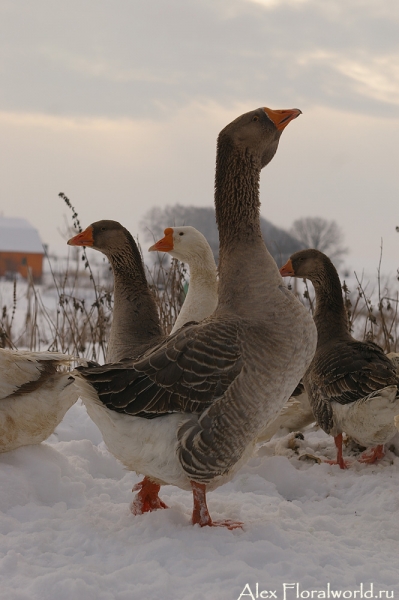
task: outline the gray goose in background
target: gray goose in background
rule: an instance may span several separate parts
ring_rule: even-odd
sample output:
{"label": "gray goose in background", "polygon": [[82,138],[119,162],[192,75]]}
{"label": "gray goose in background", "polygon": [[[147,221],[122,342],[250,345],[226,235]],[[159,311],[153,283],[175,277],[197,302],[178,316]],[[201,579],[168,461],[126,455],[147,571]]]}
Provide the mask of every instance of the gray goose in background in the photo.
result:
{"label": "gray goose in background", "polygon": [[309,365],[316,347],[316,330],[312,319],[305,308],[284,286],[275,262],[267,250],[261,235],[259,219],[259,182],[261,169],[270,162],[276,152],[282,131],[289,122],[301,113],[297,109],[277,111],[260,108],[241,116],[224,128],[218,137],[215,191],[216,214],[220,237],[219,300],[216,312],[199,324],[188,324],[128,367],[123,365],[83,368],[77,380],[89,414],[99,427],[109,449],[127,468],[146,475],[157,485],[172,484],[193,492],[192,522],[201,526],[222,525],[232,528],[242,524],[212,521],[206,503],[206,493],[229,480],[252,455],[257,435],[278,412],[290,396]]}
{"label": "gray goose in background", "polygon": [[294,253],[280,271],[283,276],[292,276],[309,279],[314,286],[316,297],[316,310],[314,316],[318,334],[317,350],[311,364],[303,379],[304,385],[317,422],[324,431],[334,437],[337,450],[337,460],[332,462],[345,469],[347,465],[342,456],[342,432],[346,433],[362,446],[375,448],[360,457],[361,462],[371,463],[384,455],[383,445],[396,434],[394,418],[399,412],[399,401],[396,397],[399,380],[395,366],[379,346],[372,342],[360,342],[350,335],[347,316],[342,296],[341,284],[335,267],[326,255],[314,248]]}
{"label": "gray goose in background", "polygon": [[106,363],[117,362],[127,358],[136,358],[146,350],[155,345],[164,337],[154,297],[148,285],[140,252],[130,232],[118,222],[110,220],[101,220],[90,225],[86,229],[69,240],[68,245],[90,247],[101,252],[106,255],[111,265],[114,277],[114,309],[106,357]]}

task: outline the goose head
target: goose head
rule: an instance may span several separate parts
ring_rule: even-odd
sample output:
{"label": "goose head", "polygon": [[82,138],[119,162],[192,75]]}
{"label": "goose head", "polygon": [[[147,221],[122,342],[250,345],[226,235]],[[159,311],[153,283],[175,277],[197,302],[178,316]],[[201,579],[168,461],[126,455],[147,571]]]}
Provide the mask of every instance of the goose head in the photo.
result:
{"label": "goose head", "polygon": [[284,266],[280,268],[280,274],[284,277],[290,276],[309,279],[313,283],[322,283],[325,278],[329,276],[326,274],[336,270],[328,257],[323,253],[316,249],[305,249],[297,252],[293,254]]}
{"label": "goose head", "polygon": [[164,237],[149,248],[149,251],[167,252],[173,257],[185,263],[192,264],[197,262],[200,264],[204,262],[204,258],[209,259],[214,263],[213,255],[208,243],[204,235],[192,226],[182,226],[178,227],[169,227],[164,230]]}
{"label": "goose head", "polygon": [[301,114],[300,109],[292,109],[274,110],[264,107],[244,114],[233,121],[220,132],[218,139],[218,146],[220,147],[225,144],[234,146],[238,150],[244,153],[248,153],[259,159],[261,169],[271,161],[277,150],[280,137],[282,132],[289,122]]}
{"label": "goose head", "polygon": [[128,245],[132,245],[132,235],[118,222],[110,220],[102,220],[93,223],[80,233],[68,240],[67,244],[73,246],[81,246],[90,247],[103,253],[108,257],[120,252],[123,247]]}

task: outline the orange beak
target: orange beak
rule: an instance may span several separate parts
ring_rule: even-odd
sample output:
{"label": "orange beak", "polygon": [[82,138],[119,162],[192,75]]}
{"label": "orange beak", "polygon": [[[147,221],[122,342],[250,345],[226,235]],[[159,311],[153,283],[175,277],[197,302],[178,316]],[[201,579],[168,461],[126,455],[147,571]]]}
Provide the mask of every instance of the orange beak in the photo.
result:
{"label": "orange beak", "polygon": [[295,276],[295,273],[292,264],[291,260],[289,259],[285,265],[280,268],[280,272],[281,276],[285,277],[290,276]]}
{"label": "orange beak", "polygon": [[93,234],[93,229],[91,225],[82,232],[78,234],[69,240],[68,240],[67,244],[73,246],[86,246],[90,247],[94,245]]}
{"label": "orange beak", "polygon": [[148,251],[152,251],[167,252],[173,250],[174,246],[173,239],[173,228],[168,228],[164,230],[165,236],[149,248]]}
{"label": "orange beak", "polygon": [[287,126],[289,122],[298,117],[302,112],[298,109],[293,109],[273,110],[264,106],[264,110],[267,115],[273,122],[278,130],[281,131]]}

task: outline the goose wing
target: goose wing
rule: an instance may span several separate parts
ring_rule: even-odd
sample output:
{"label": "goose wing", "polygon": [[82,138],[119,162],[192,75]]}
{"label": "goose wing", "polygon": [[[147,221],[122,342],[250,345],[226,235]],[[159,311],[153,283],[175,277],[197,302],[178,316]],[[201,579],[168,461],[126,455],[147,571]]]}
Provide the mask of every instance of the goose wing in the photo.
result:
{"label": "goose wing", "polygon": [[4,349],[0,349],[0,399],[19,396],[32,393],[39,389],[50,377],[60,370],[60,367],[70,365],[73,361],[75,357],[57,352],[39,352],[19,351]]}
{"label": "goose wing", "polygon": [[395,367],[383,352],[381,348],[372,342],[360,342],[353,340],[335,346],[333,351],[329,350],[319,354],[311,366],[305,378],[313,411],[320,425],[328,432],[333,427],[333,413],[331,402],[335,401],[341,404],[349,404],[371,393],[389,385],[398,385],[398,378]]}
{"label": "goose wing", "polygon": [[95,389],[99,398],[109,409],[135,416],[150,418],[173,412],[201,413],[216,399],[223,395],[229,386],[241,371],[242,363],[237,322],[227,320],[223,322],[219,319],[199,324],[189,324],[139,359],[133,362],[125,361],[100,367],[77,369],[80,373]]}
{"label": "goose wing", "polygon": [[353,341],[336,347],[336,351],[322,354],[315,365],[318,375],[319,385],[326,397],[342,404],[350,403],[388,385],[397,385],[398,381],[395,366],[384,354],[380,347],[373,343]]}

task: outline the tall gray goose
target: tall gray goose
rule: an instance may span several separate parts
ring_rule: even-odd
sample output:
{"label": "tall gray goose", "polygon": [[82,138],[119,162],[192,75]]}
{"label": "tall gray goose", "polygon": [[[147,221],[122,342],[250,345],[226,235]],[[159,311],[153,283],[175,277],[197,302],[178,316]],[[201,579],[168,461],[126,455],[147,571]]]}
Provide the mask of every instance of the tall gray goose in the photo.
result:
{"label": "tall gray goose", "polygon": [[[165,228],[164,237],[150,247],[149,251],[167,252],[172,256],[187,264],[190,270],[190,282],[188,293],[171,333],[175,332],[184,324],[191,321],[198,322],[211,315],[217,307],[218,297],[218,289],[217,270],[213,253],[205,237],[197,230],[190,226],[182,226]],[[314,421],[314,416],[302,383],[300,383],[294,391],[293,395],[283,407],[275,419],[261,432],[256,442],[268,442],[274,434],[282,429],[296,432]]]}
{"label": "tall gray goose", "polygon": [[224,128],[218,137],[215,195],[216,213],[220,236],[219,303],[214,314],[198,324],[187,325],[130,366],[110,366],[81,369],[79,385],[87,410],[102,432],[107,447],[126,467],[149,477],[155,485],[170,484],[192,491],[194,504],[192,522],[201,525],[241,526],[230,522],[213,523],[206,505],[206,491],[214,489],[230,479],[251,455],[259,431],[274,417],[291,394],[310,363],[316,347],[316,328],[307,311],[283,285],[278,269],[262,239],[259,220],[259,182],[261,169],[271,161],[277,149],[281,133],[287,124],[301,113],[297,109],[278,111],[260,108],[241,116]]}
{"label": "tall gray goose", "polygon": [[163,333],[154,297],[148,285],[141,256],[138,247],[129,231],[118,222],[111,220],[101,220],[90,225],[82,232],[70,239],[67,243],[72,246],[87,246],[99,251],[106,255],[112,267],[114,278],[114,305],[113,316],[107,350],[106,359],[107,363],[116,362],[128,358],[135,358],[149,348],[153,346],[163,338]]}
{"label": "tall gray goose", "polygon": [[337,461],[332,461],[343,469],[348,466],[342,455],[342,432],[346,433],[355,439],[362,446],[375,448],[361,457],[360,461],[371,463],[384,455],[383,445],[396,434],[394,418],[399,412],[399,401],[396,397],[399,380],[395,366],[377,345],[371,342],[361,342],[353,338],[350,333],[338,273],[329,258],[319,250],[309,249],[294,253],[280,271],[283,276],[293,276],[309,279],[314,286],[316,297],[316,309],[314,318],[318,334],[317,349],[312,362],[303,380],[317,422],[327,434],[334,436],[337,452]]}

